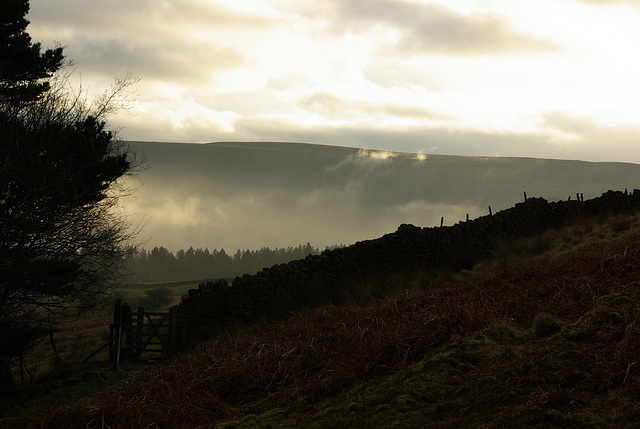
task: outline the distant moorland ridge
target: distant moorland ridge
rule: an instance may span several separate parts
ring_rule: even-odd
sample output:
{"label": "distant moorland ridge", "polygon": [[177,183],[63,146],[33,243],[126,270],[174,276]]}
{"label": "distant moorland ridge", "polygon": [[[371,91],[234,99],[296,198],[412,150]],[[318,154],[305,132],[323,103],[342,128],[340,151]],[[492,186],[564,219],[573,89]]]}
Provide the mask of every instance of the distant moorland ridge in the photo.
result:
{"label": "distant moorland ridge", "polygon": [[395,229],[403,223],[429,227],[439,225],[442,216],[448,226],[469,216],[475,218],[486,215],[488,205],[497,211],[511,207],[522,199],[523,191],[532,196],[541,196],[551,201],[573,199],[578,191],[588,200],[608,191],[637,187],[640,165],[632,163],[497,157],[472,157],[393,152],[314,144],[254,142],[195,144],[145,142],[129,142],[133,151],[146,156],[146,168],[130,180],[134,193],[122,201],[134,225],[144,225],[138,237],[149,250],[162,246],[173,251],[194,247],[234,251],[238,249],[283,248],[308,242],[319,248],[377,238]]}

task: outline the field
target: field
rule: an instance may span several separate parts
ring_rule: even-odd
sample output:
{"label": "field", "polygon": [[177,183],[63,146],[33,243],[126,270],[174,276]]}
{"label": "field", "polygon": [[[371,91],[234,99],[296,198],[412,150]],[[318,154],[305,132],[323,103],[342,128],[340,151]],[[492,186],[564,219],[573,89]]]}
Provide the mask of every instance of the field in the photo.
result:
{"label": "field", "polygon": [[494,255],[471,270],[458,273],[395,272],[377,281],[394,286],[388,298],[366,299],[366,290],[380,290],[377,284],[362,284],[358,303],[321,307],[297,313],[287,320],[249,328],[237,334],[222,335],[167,363],[142,369],[118,391],[100,391],[82,401],[49,409],[43,414],[33,414],[32,427],[403,427],[640,427],[640,364],[640,284],[640,225],[636,216],[580,220],[568,227],[544,233],[530,239],[496,243]]}
{"label": "field", "polygon": [[[109,338],[109,326],[113,321],[113,312],[111,304],[104,310],[89,317],[61,326],[52,336],[59,359],[65,362],[80,362],[107,342]],[[138,300],[145,296],[145,292],[152,289],[165,288],[170,290],[171,300],[165,308],[178,303],[183,295],[190,289],[198,287],[199,282],[190,281],[186,282],[144,284],[131,285],[115,292],[115,297],[122,297],[124,301]],[[55,358],[54,348],[50,339],[44,341],[29,354],[25,356],[28,372],[35,373],[36,379],[39,374],[43,375],[53,369]],[[108,350],[105,349],[94,358],[98,360],[108,360]]]}
{"label": "field", "polygon": [[[130,366],[137,370],[140,365],[125,365],[124,369],[118,373],[110,372],[109,348],[105,347],[109,340],[110,325],[113,321],[113,307],[109,305],[105,309],[90,316],[61,326],[56,331],[24,356],[24,365],[14,369],[14,376],[19,380],[22,388],[17,396],[0,400],[0,427],[3,427],[22,415],[31,413],[52,401],[65,403],[83,396],[87,393],[107,386],[125,377]],[[169,289],[170,300],[163,309],[178,303],[183,295],[190,289],[198,287],[199,282],[184,281],[178,282],[143,284],[134,284],[114,292],[114,296],[138,303],[144,304],[145,292],[155,289]]]}
{"label": "field", "polygon": [[143,296],[145,292],[150,289],[161,288],[170,288],[172,291],[174,296],[179,297],[182,295],[186,294],[189,289],[197,288],[200,281],[183,281],[181,282],[170,282],[154,283],[136,284],[132,284],[123,289],[124,292],[134,296]]}

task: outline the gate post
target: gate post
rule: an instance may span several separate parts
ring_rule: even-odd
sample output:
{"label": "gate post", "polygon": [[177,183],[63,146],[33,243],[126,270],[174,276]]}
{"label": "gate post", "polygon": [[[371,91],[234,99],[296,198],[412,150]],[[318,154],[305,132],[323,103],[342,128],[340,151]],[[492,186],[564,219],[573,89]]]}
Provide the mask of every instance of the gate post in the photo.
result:
{"label": "gate post", "polygon": [[120,352],[122,336],[122,303],[121,299],[118,299],[115,304],[114,309],[114,324],[112,325],[111,336],[111,351],[110,355],[112,362],[114,371],[118,370],[120,358]]}
{"label": "gate post", "polygon": [[135,350],[134,354],[136,358],[141,358],[142,352],[143,337],[144,319],[145,314],[144,313],[144,307],[139,306],[138,309],[136,323],[136,335]]}
{"label": "gate post", "polygon": [[123,355],[124,359],[128,359],[132,358],[134,345],[132,316],[131,306],[127,304],[123,304],[122,309],[122,322],[124,334],[126,335],[126,340],[125,351]]}
{"label": "gate post", "polygon": [[175,306],[170,308],[169,316],[169,348],[170,353],[175,353],[177,349],[177,330],[178,308],[179,307]]}

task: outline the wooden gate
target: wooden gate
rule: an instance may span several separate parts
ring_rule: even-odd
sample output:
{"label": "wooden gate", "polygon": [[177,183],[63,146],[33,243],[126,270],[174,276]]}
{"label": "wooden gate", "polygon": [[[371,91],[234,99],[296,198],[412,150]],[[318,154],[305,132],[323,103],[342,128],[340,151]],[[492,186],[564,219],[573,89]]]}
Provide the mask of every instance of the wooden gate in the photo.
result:
{"label": "wooden gate", "polygon": [[137,312],[133,313],[131,307],[119,299],[115,302],[114,313],[114,321],[111,326],[110,337],[110,358],[116,371],[121,359],[135,359],[163,357],[176,351],[176,314],[175,307],[169,312],[146,312],[143,307],[138,307]]}

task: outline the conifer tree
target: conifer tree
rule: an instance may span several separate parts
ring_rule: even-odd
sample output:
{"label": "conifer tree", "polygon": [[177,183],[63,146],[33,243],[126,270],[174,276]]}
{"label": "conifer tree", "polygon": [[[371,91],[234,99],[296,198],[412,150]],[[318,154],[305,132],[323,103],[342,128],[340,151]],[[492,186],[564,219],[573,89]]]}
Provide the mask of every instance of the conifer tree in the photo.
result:
{"label": "conifer tree", "polygon": [[16,358],[62,322],[94,309],[122,277],[119,272],[131,235],[125,218],[113,209],[124,191],[121,178],[134,170],[136,162],[128,150],[107,127],[103,116],[111,110],[120,92],[133,81],[129,78],[120,79],[108,94],[98,99],[97,104],[89,105],[78,95],[71,92],[65,78],[63,49],[59,47],[41,52],[41,44],[32,42],[26,30],[29,5],[27,0],[3,0],[0,4],[0,386],[11,385],[10,369]]}
{"label": "conifer tree", "polygon": [[29,22],[25,17],[29,9],[29,0],[3,0],[0,5],[0,99],[3,103],[18,104],[26,103],[36,100],[50,89],[49,79],[63,66],[64,55],[62,46],[42,52],[40,43],[32,43],[31,38],[26,31]]}

